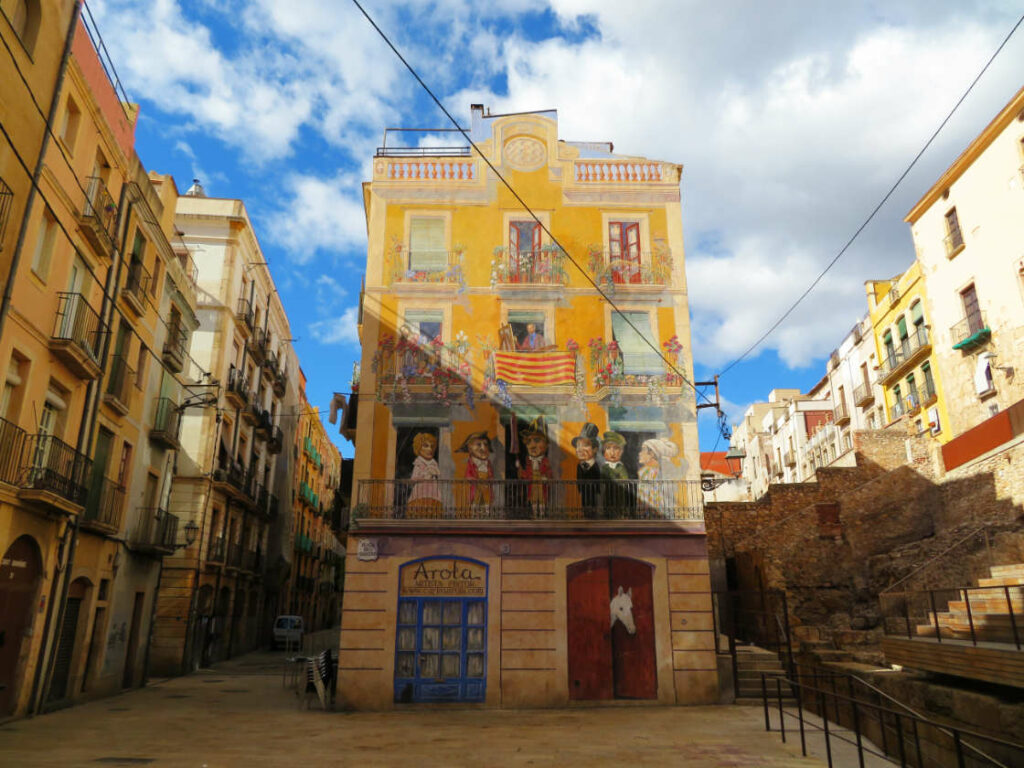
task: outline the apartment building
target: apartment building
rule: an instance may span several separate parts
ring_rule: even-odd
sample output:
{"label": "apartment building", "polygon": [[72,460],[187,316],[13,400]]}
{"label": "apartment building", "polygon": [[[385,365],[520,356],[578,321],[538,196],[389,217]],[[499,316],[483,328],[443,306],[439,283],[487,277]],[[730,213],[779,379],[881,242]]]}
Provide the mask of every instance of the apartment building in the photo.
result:
{"label": "apartment building", "polygon": [[[169,247],[174,206],[167,207],[168,193],[152,182],[135,155],[133,133],[137,112],[120,87],[112,62],[101,60],[102,43],[89,15],[77,4],[5,3],[2,31],[10,45],[15,76],[5,80],[2,120],[11,140],[0,154],[5,179],[33,154],[31,122],[37,120],[38,187],[18,182],[10,189],[22,221],[2,234],[6,273],[0,360],[4,367],[0,535],[3,559],[0,595],[7,621],[0,659],[0,704],[3,714],[35,713],[141,684],[161,558],[179,544],[173,518],[157,513],[169,483],[175,448],[158,437],[174,416],[153,397],[159,391],[167,402],[180,403],[194,371],[187,363],[188,336],[195,325],[195,295],[189,267]],[[65,50],[58,40],[68,41],[66,66],[59,71],[48,58]],[[49,121],[41,108],[52,103]]]}
{"label": "apartment building", "polygon": [[169,504],[170,513],[198,521],[197,542],[166,560],[150,657],[153,670],[175,675],[251,649],[266,641],[290,565],[291,551],[285,544],[291,511],[292,462],[289,454],[298,424],[298,364],[291,346],[291,331],[244,204],[238,199],[208,198],[197,181],[176,202],[175,226],[181,234],[179,245],[195,262],[197,278],[199,327],[192,336],[191,355],[206,375],[190,407],[182,411],[179,440],[181,448]]}
{"label": "apartment building", "polygon": [[1024,398],[1024,294],[1024,216],[1020,216],[1024,199],[1024,91],[1022,87],[906,215],[917,253],[917,265],[928,287],[925,301],[932,319],[932,353],[949,406],[945,419],[944,439],[957,438],[981,426],[979,432],[944,450],[947,469],[995,447],[1010,435],[1019,434],[1008,412]]}
{"label": "apartment building", "polygon": [[[535,220],[472,149],[380,147],[363,190],[369,239],[360,328],[362,351],[354,473],[356,483],[347,549],[338,690],[347,707],[383,709],[414,702],[470,701],[505,707],[568,706],[570,702],[627,698],[682,704],[717,701],[718,679],[711,634],[711,602],[703,519],[679,190],[681,165],[614,153],[609,142],[577,142],[560,139],[556,111],[495,115],[476,104],[472,108],[471,135],[482,153],[534,209]],[[609,603],[637,628],[608,619]]]}
{"label": "apartment building", "polygon": [[340,618],[340,576],[343,571],[344,553],[344,535],[339,539],[339,531],[332,515],[335,495],[338,491],[341,475],[341,454],[329,439],[321,419],[321,412],[307,401],[305,375],[299,370],[299,420],[294,449],[296,460],[293,482],[294,511],[291,523],[293,554],[292,568],[284,592],[285,600],[279,612],[303,616],[307,632],[335,626]]}

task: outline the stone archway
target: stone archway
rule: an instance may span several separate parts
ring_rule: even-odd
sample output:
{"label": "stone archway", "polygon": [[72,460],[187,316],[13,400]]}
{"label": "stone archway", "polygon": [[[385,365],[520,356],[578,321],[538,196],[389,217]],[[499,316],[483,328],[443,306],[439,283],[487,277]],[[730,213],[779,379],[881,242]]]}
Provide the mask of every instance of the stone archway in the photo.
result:
{"label": "stone archway", "polygon": [[0,560],[0,616],[4,617],[0,635],[0,715],[13,714],[22,681],[18,679],[24,667],[22,657],[27,654],[30,635],[27,631],[32,627],[42,574],[42,559],[38,544],[31,536],[25,535],[13,542]]}

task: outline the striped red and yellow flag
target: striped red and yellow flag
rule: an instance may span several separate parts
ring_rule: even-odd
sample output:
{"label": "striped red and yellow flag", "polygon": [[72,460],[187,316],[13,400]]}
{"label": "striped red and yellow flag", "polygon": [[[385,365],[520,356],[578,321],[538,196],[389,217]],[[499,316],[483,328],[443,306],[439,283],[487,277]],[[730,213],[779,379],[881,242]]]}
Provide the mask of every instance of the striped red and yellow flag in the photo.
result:
{"label": "striped red and yellow flag", "polygon": [[575,373],[575,355],[569,352],[549,352],[523,353],[494,351],[495,377],[511,385],[544,386],[573,384]]}

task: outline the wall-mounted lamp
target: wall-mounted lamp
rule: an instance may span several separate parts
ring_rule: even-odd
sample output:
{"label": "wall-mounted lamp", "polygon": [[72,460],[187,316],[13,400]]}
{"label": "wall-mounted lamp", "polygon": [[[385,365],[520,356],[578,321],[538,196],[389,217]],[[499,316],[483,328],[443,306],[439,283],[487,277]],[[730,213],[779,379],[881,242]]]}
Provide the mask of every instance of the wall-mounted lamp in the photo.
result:
{"label": "wall-mounted lamp", "polygon": [[199,531],[199,526],[194,521],[190,520],[184,527],[185,540],[185,544],[174,544],[175,549],[186,548],[192,545],[197,539]]}

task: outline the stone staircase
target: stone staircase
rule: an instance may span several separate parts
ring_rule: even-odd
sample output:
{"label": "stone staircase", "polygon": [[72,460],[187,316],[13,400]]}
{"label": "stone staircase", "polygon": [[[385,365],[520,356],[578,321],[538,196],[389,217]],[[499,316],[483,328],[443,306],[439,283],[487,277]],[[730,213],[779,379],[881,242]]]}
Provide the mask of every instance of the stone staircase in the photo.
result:
{"label": "stone staircase", "polygon": [[[785,671],[776,653],[754,646],[736,646],[737,682],[737,696],[735,703],[739,705],[763,705],[762,674],[766,676],[768,700],[771,705],[778,706],[777,688],[774,678],[785,677]],[[789,687],[782,685],[782,701],[784,706],[795,706],[796,702]]]}
{"label": "stone staircase", "polygon": [[927,612],[928,623],[916,625],[916,636],[935,638],[937,625],[941,638],[972,641],[971,623],[973,623],[973,639],[979,641],[1006,643],[1014,643],[1014,626],[1020,641],[1024,642],[1024,563],[990,567],[990,578],[980,578],[977,586],[960,592],[961,599],[949,601],[944,612]]}

